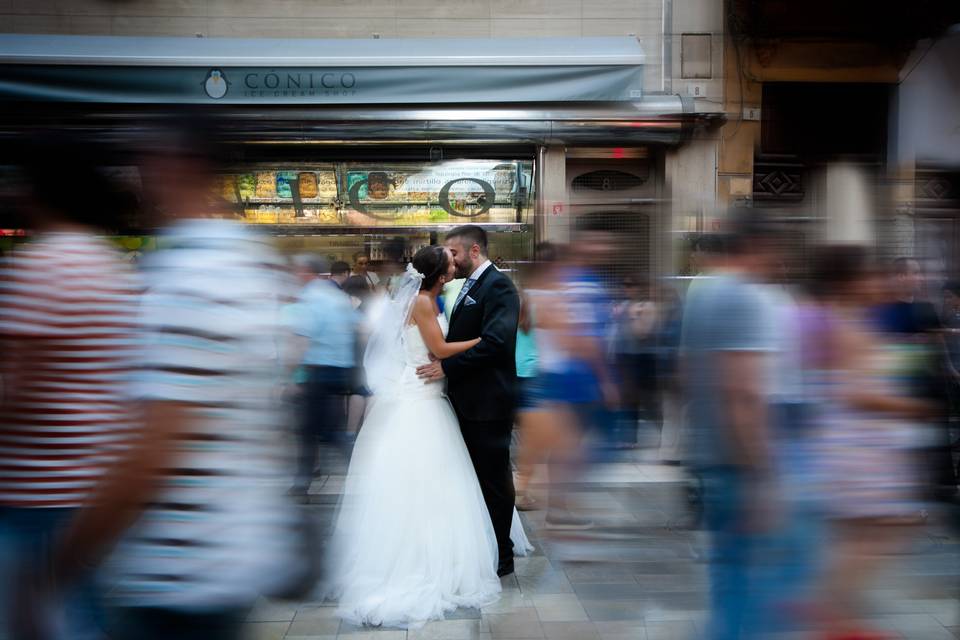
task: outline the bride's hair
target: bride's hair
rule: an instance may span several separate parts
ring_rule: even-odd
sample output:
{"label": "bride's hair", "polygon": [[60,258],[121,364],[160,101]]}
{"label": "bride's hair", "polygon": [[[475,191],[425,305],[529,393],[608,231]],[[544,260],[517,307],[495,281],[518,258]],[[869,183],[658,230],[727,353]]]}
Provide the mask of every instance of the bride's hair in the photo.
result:
{"label": "bride's hair", "polygon": [[441,276],[447,272],[449,262],[447,254],[442,246],[433,245],[421,248],[414,256],[412,262],[414,268],[424,276],[421,286],[421,291],[427,291],[433,288]]}

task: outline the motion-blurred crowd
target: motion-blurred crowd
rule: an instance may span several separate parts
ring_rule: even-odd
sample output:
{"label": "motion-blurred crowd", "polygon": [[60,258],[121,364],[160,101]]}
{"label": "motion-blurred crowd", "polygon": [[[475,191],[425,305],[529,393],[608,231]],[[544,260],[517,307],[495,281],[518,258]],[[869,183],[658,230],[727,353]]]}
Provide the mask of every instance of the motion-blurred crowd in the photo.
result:
{"label": "motion-blurred crowd", "polygon": [[[161,131],[135,157],[159,228],[157,247],[131,265],[106,238],[125,206],[95,147],[64,136],[39,137],[22,148],[13,203],[30,239],[5,256],[0,286],[1,395],[0,402],[0,603],[11,637],[111,638],[234,638],[258,596],[297,597],[309,591],[318,576],[321,538],[300,506],[329,455],[346,458],[367,402],[361,360],[369,322],[402,265],[403,240],[393,243],[375,273],[366,254],[352,255],[353,264],[303,254],[286,258],[210,197],[220,158],[215,142],[189,127]],[[516,466],[517,507],[544,510],[548,533],[597,527],[571,490],[594,466],[639,454],[686,470],[710,542],[712,602],[708,638],[774,638],[780,632],[817,629],[841,638],[864,632],[859,599],[872,577],[930,518],[951,517],[957,486],[951,431],[960,401],[960,283],[948,281],[935,301],[917,260],[877,262],[867,246],[809,246],[799,261],[784,229],[753,209],[730,211],[726,230],[697,238],[691,260],[695,276],[657,281],[614,277],[617,241],[608,226],[584,218],[568,246],[540,244],[536,261],[512,270],[523,300],[517,348],[518,396]],[[548,491],[534,481],[545,468]]]}

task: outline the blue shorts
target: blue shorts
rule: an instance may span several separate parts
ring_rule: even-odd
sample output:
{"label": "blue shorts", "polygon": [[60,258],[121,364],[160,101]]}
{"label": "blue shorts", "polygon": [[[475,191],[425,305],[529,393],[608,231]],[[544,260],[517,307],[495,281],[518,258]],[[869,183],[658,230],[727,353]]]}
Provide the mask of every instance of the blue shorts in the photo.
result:
{"label": "blue shorts", "polygon": [[518,405],[519,411],[530,411],[543,409],[549,405],[560,403],[578,405],[596,402],[600,397],[599,388],[594,376],[584,376],[582,372],[569,371],[565,372],[543,372],[532,378],[520,378],[520,391]]}

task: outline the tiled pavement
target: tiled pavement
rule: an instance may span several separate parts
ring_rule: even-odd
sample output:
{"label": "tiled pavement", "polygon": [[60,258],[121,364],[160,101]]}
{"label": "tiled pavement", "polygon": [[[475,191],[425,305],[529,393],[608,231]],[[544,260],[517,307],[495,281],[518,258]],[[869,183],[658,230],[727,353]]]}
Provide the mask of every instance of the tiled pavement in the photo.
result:
{"label": "tiled pavement", "polygon": [[[264,602],[252,613],[248,627],[250,640],[523,640],[686,640],[704,637],[707,588],[704,554],[705,535],[692,529],[685,484],[675,469],[652,464],[618,463],[596,468],[578,490],[579,501],[599,525],[589,536],[562,540],[544,539],[542,510],[522,515],[537,551],[531,557],[518,559],[516,574],[504,579],[501,601],[481,610],[459,610],[443,621],[430,623],[418,630],[357,628],[336,620],[332,603],[312,602],[290,603]],[[921,532],[912,548],[876,581],[871,595],[876,625],[909,640],[953,640],[960,637],[960,565],[958,540],[933,523]],[[311,490],[311,505],[326,523],[331,519],[343,478],[337,474],[317,480]]]}

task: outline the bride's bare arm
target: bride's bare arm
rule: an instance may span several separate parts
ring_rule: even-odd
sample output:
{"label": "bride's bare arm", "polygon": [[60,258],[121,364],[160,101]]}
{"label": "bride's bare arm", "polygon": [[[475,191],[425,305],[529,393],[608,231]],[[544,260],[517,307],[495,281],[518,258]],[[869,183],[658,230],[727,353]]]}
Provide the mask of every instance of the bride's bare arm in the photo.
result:
{"label": "bride's bare arm", "polygon": [[466,351],[475,346],[480,342],[479,338],[468,341],[456,342],[446,342],[436,316],[432,301],[426,295],[419,295],[414,303],[413,318],[428,349],[434,356],[441,360]]}

